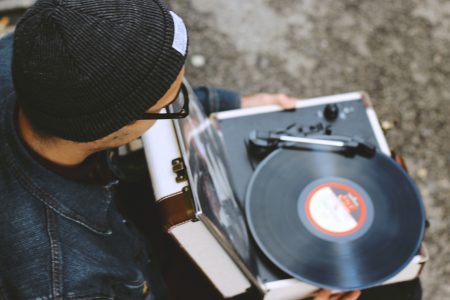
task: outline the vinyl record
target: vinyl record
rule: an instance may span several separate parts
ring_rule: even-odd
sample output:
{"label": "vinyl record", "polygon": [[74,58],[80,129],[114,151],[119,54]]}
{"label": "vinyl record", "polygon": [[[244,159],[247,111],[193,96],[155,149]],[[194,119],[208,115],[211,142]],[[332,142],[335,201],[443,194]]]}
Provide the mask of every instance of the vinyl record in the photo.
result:
{"label": "vinyl record", "polygon": [[300,280],[320,287],[341,290],[348,290],[369,288],[392,277],[403,269],[417,253],[424,235],[425,214],[421,198],[412,180],[397,163],[387,156],[378,152],[373,157],[369,158],[359,156],[347,157],[335,152],[288,149],[279,149],[266,158],[258,167],[251,180],[246,194],[246,216],[252,235],[263,252],[274,264],[290,275]]}

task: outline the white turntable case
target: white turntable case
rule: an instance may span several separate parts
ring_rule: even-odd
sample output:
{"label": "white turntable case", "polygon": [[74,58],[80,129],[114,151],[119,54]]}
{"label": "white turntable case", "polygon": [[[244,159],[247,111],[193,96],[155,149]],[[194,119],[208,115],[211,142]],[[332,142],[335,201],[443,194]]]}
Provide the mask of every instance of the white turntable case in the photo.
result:
{"label": "white turntable case", "polygon": [[[292,278],[267,282],[263,282],[243,257],[242,252],[237,251],[217,226],[203,211],[196,191],[191,192],[193,175],[187,167],[188,181],[176,182],[177,175],[171,167],[174,161],[186,156],[181,136],[181,128],[177,121],[160,120],[142,137],[156,199],[157,203],[173,202],[173,196],[184,194],[188,199],[190,194],[193,198],[193,206],[186,205],[186,210],[190,212],[182,219],[165,224],[167,230],[200,268],[225,298],[232,297],[243,293],[252,285],[256,286],[265,295],[263,299],[300,299],[306,297],[318,288]],[[390,156],[390,151],[375,113],[366,94],[358,92],[332,96],[301,100],[296,104],[298,108],[362,99],[366,104],[366,111],[381,151]],[[399,273],[382,284],[388,284],[412,279],[418,276],[428,258],[425,247],[422,247],[421,253],[415,256],[413,260]],[[281,110],[276,105],[256,108],[236,110],[218,113],[211,117],[219,119],[232,118]],[[203,119],[190,134],[194,135],[212,126],[210,119]]]}
{"label": "white turntable case", "polygon": [[[207,276],[225,298],[231,297],[245,292],[250,287],[250,283],[247,278],[233,261],[204,223],[196,220],[193,215],[192,219],[170,226],[167,230],[190,256],[197,265]],[[182,189],[188,185],[187,182],[176,183],[176,175],[170,167],[173,160],[181,157],[180,151],[172,121],[168,120],[159,120],[142,138],[152,180],[156,201],[160,202],[165,201],[171,201],[171,195],[182,193]],[[158,147],[153,147],[150,145],[158,145]]]}

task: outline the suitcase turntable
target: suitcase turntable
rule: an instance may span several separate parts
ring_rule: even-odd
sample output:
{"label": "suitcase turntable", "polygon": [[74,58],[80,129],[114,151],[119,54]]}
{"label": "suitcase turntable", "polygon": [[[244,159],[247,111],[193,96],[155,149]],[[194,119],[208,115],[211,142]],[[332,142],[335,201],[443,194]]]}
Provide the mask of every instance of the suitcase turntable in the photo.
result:
{"label": "suitcase turntable", "polygon": [[190,114],[186,119],[158,121],[143,137],[144,145],[157,203],[168,231],[208,277],[225,298],[244,293],[251,285],[256,287],[265,295],[264,299],[297,299],[307,296],[319,287],[341,290],[359,289],[412,279],[418,276],[428,257],[422,243],[424,233],[425,215],[421,198],[412,180],[392,157],[367,94],[357,92],[299,101],[295,111],[284,111],[274,106],[221,112],[206,118],[195,101],[191,101]]}

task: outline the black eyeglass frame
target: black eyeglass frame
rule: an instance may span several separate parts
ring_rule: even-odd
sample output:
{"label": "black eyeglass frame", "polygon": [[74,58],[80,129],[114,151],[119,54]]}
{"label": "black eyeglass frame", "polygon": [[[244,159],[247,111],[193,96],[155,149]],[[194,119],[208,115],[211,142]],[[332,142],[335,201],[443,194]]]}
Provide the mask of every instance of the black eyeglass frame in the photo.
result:
{"label": "black eyeglass frame", "polygon": [[181,92],[184,98],[184,102],[183,107],[179,112],[153,113],[144,113],[140,118],[141,120],[164,119],[178,119],[185,118],[189,113],[189,93],[187,87],[183,84],[185,83],[181,83],[181,86],[175,98],[171,103],[164,107],[167,111],[171,105],[178,100],[180,92]]}

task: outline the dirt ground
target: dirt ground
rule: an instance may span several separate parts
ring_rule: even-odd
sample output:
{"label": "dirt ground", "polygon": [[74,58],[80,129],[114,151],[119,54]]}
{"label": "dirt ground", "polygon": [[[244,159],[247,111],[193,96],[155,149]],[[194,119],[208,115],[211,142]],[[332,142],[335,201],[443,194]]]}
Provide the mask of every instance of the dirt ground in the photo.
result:
{"label": "dirt ground", "polygon": [[[422,276],[425,300],[450,299],[450,182],[449,178],[450,152],[450,49],[450,2],[442,0],[401,0],[395,1],[345,0],[341,1],[323,0],[213,0],[171,1],[178,14],[184,18],[190,30],[190,57],[187,75],[191,83],[215,85],[240,90],[244,95],[259,92],[281,92],[301,98],[327,95],[359,90],[368,91],[380,119],[395,122],[398,126],[387,133],[388,142],[393,149],[404,155],[411,174],[418,184],[424,200],[431,225],[426,234],[426,244],[431,257]],[[0,23],[0,36],[6,31]]]}
{"label": "dirt ground", "polygon": [[437,0],[404,0],[392,1],[348,0],[342,1],[324,0],[320,1],[308,0],[190,0],[186,1],[171,1],[176,11],[185,18],[190,30],[190,65],[188,69],[188,77],[193,84],[210,84],[236,89],[245,94],[249,94],[262,91],[287,93],[300,98],[305,98],[361,90],[368,91],[380,119],[398,123],[397,127],[386,133],[389,145],[405,157],[410,172],[418,184],[425,202],[428,218],[431,224],[426,234],[426,243],[431,257],[422,276],[426,300],[450,299],[450,182],[449,178],[450,148],[450,2]]}

